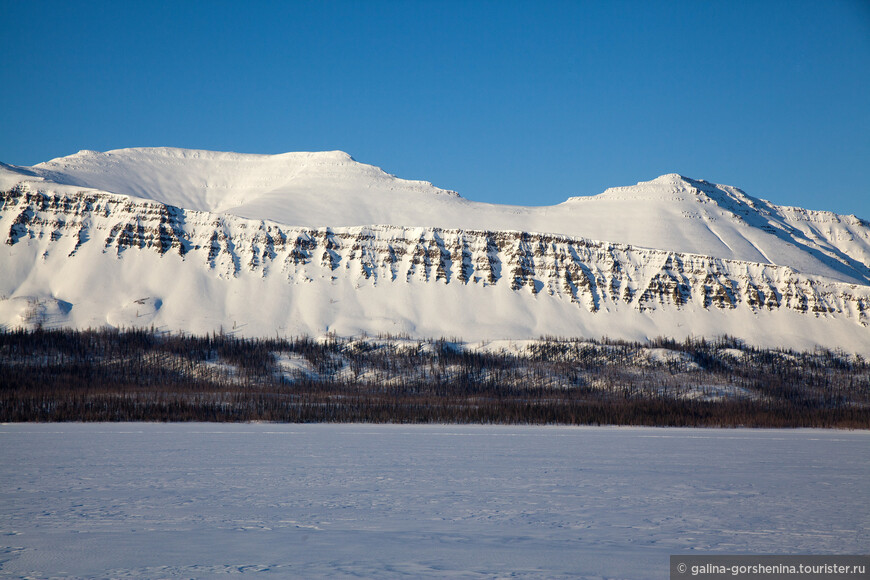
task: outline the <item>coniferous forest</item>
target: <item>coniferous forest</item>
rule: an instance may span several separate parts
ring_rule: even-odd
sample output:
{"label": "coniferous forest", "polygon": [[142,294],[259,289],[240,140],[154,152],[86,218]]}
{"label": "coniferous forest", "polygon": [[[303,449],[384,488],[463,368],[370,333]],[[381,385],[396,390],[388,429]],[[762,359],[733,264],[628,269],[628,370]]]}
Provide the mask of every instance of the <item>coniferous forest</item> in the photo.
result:
{"label": "coniferous forest", "polygon": [[554,336],[482,349],[447,339],[425,341],[393,336],[342,338],[248,339],[226,334],[195,336],[136,330],[105,329],[85,331],[36,329],[0,331],[0,421],[230,421],[421,423],[471,423],[674,426],[870,428],[870,364],[860,356],[825,350],[806,352],[756,349],[730,338],[677,341],[660,339],[645,343],[559,339]]}

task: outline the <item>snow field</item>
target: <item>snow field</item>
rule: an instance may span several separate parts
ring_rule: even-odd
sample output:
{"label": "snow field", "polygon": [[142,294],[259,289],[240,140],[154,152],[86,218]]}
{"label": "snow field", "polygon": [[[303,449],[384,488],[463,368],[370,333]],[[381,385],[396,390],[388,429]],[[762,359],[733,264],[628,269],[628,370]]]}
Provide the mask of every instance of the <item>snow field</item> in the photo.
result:
{"label": "snow field", "polygon": [[0,428],[0,575],[15,577],[205,577],[258,573],[276,577],[481,578],[666,578],[670,553],[862,553],[870,542],[868,432],[456,426],[213,424],[4,424]]}

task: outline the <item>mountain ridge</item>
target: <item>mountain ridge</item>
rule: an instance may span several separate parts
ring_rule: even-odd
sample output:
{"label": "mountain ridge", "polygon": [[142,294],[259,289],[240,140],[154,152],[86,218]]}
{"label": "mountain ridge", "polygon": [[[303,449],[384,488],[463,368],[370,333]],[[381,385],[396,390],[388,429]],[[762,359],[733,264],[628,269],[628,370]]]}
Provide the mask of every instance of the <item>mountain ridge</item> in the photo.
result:
{"label": "mountain ridge", "polygon": [[806,272],[854,282],[870,282],[870,224],[862,220],[830,213],[784,208],[749,196],[738,189],[680,177],[677,188],[672,183],[675,173],[633,186],[613,188],[595,196],[572,198],[554,206],[521,207],[474,202],[424,181],[401,180],[377,167],[356,162],[346,153],[288,153],[276,155],[256,155],[167,148],[136,148],[58,158],[31,168],[16,168],[46,181],[151,199],[176,206],[298,226],[348,226],[380,224],[556,233],[730,259],[787,264]]}
{"label": "mountain ridge", "polygon": [[[731,334],[765,346],[829,346],[870,353],[867,327],[870,299],[867,252],[870,227],[862,219],[783,209],[733,188],[671,174],[627,188],[613,188],[607,192],[676,196],[678,211],[691,206],[698,216],[674,215],[673,206],[651,200],[663,227],[701,222],[730,251],[704,253],[706,241],[677,250],[576,234],[578,224],[562,227],[579,212],[557,213],[566,205],[590,205],[580,200],[542,208],[497,207],[439,193],[427,182],[401,180],[337,151],[315,156],[313,184],[335,182],[339,189],[318,192],[330,203],[342,198],[351,207],[334,207],[334,223],[295,223],[236,215],[257,208],[251,201],[243,210],[205,211],[161,201],[49,180],[63,165],[56,160],[32,168],[0,167],[0,233],[7,249],[0,257],[4,279],[0,284],[0,324],[11,326],[156,326],[167,329],[201,332],[230,327],[255,335],[378,332],[487,338],[532,338],[544,334],[635,339]],[[373,201],[372,191],[399,199],[414,196],[421,223],[403,223],[408,205],[393,213]],[[97,173],[93,160],[109,153],[141,162],[140,149],[100,154],[86,152],[72,161],[87,160],[88,171]],[[176,159],[231,157],[246,164],[251,156],[178,150]],[[155,184],[177,183],[181,190],[195,180],[171,167]],[[294,215],[300,215],[312,198],[300,194]],[[336,179],[336,170],[371,180]],[[285,159],[311,160],[311,154],[285,154]],[[535,230],[541,223],[570,233]],[[126,174],[110,173],[103,178],[121,180]],[[791,246],[785,259],[773,251]],[[753,251],[738,247],[762,240]],[[486,225],[519,225],[515,228],[490,228]],[[84,173],[68,170],[72,181]],[[366,219],[392,216],[386,223]],[[283,190],[291,198],[302,190]],[[369,204],[363,215],[350,215]],[[276,156],[256,156],[271,163]],[[165,159],[166,152],[147,150]]]}

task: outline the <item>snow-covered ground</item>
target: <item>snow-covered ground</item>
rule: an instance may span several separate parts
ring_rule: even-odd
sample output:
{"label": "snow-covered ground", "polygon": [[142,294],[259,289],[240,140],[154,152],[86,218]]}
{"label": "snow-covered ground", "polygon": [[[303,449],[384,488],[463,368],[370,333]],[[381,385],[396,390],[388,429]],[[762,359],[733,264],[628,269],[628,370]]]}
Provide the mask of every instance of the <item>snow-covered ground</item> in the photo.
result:
{"label": "snow-covered ground", "polygon": [[666,578],[670,553],[863,553],[870,544],[869,432],[457,426],[207,424],[8,424],[0,426],[0,577],[202,577],[255,573],[279,577],[612,578]]}

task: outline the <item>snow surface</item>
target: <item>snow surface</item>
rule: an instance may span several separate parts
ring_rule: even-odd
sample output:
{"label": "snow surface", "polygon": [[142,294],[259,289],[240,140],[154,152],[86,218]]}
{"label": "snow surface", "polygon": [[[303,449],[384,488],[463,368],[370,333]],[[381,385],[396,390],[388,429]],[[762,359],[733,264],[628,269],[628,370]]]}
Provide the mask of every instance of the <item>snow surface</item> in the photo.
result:
{"label": "snow surface", "polygon": [[870,463],[867,459],[869,432],[615,428],[225,424],[8,424],[0,426],[0,575],[13,577],[170,578],[257,574],[277,577],[480,578],[667,578],[670,553],[777,553],[858,554],[870,546]]}

